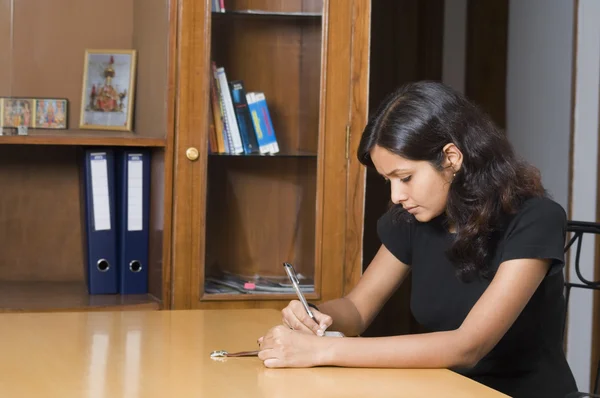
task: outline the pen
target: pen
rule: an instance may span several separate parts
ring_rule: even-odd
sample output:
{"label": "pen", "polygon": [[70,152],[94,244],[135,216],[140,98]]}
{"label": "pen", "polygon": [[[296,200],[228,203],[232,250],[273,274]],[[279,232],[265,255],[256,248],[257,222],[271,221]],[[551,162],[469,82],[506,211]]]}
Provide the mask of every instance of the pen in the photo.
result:
{"label": "pen", "polygon": [[311,310],[303,294],[300,289],[299,282],[296,275],[295,271],[292,265],[288,263],[284,262],[283,264],[287,274],[292,283],[297,295],[303,306],[310,318],[318,324],[319,324]]}

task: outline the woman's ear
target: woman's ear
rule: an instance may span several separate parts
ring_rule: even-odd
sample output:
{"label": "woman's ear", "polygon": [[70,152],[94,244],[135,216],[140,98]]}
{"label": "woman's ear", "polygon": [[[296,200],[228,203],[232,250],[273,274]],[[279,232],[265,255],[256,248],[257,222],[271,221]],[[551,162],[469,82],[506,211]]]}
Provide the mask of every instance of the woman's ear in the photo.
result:
{"label": "woman's ear", "polygon": [[458,172],[462,165],[463,157],[462,153],[456,145],[452,143],[449,143],[444,146],[442,150],[444,154],[445,158],[445,167],[450,167],[454,173]]}

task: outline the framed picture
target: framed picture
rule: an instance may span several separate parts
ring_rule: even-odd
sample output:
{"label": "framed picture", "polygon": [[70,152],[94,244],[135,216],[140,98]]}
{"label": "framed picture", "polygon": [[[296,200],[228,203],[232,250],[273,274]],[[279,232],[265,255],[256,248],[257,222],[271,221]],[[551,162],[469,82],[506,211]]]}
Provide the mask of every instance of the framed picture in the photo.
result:
{"label": "framed picture", "polygon": [[0,118],[1,126],[15,128],[22,126],[30,128],[33,127],[35,116],[34,100],[29,98],[6,98],[6,97],[1,100],[2,109],[0,113]]}
{"label": "framed picture", "polygon": [[136,62],[137,54],[136,50],[86,50],[85,54],[80,123],[80,128],[85,129],[115,130],[132,131],[132,115],[134,98]]}
{"label": "framed picture", "polygon": [[68,103],[66,99],[38,99],[34,99],[35,111],[34,128],[51,129],[67,129],[68,112],[67,107],[68,107]]}

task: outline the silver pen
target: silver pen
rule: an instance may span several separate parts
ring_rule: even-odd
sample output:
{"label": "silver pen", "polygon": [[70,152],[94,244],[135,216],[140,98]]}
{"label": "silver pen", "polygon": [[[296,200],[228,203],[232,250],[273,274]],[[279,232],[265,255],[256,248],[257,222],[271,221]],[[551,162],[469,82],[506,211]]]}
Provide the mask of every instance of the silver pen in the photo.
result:
{"label": "silver pen", "polygon": [[303,294],[300,289],[299,282],[298,277],[297,279],[296,273],[292,265],[284,261],[283,265],[289,278],[291,281],[298,297],[305,309],[310,318],[314,320],[318,324],[319,324],[311,310]]}

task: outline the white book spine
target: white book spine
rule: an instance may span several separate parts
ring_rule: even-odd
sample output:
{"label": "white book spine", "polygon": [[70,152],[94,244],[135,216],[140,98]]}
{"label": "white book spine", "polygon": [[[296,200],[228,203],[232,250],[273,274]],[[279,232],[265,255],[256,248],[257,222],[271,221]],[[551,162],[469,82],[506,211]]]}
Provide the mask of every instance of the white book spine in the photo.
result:
{"label": "white book spine", "polygon": [[231,96],[225,71],[223,67],[217,68],[217,73],[221,92],[224,100],[225,112],[229,129],[233,143],[232,153],[237,154],[243,153],[243,149],[242,142],[239,130]]}

